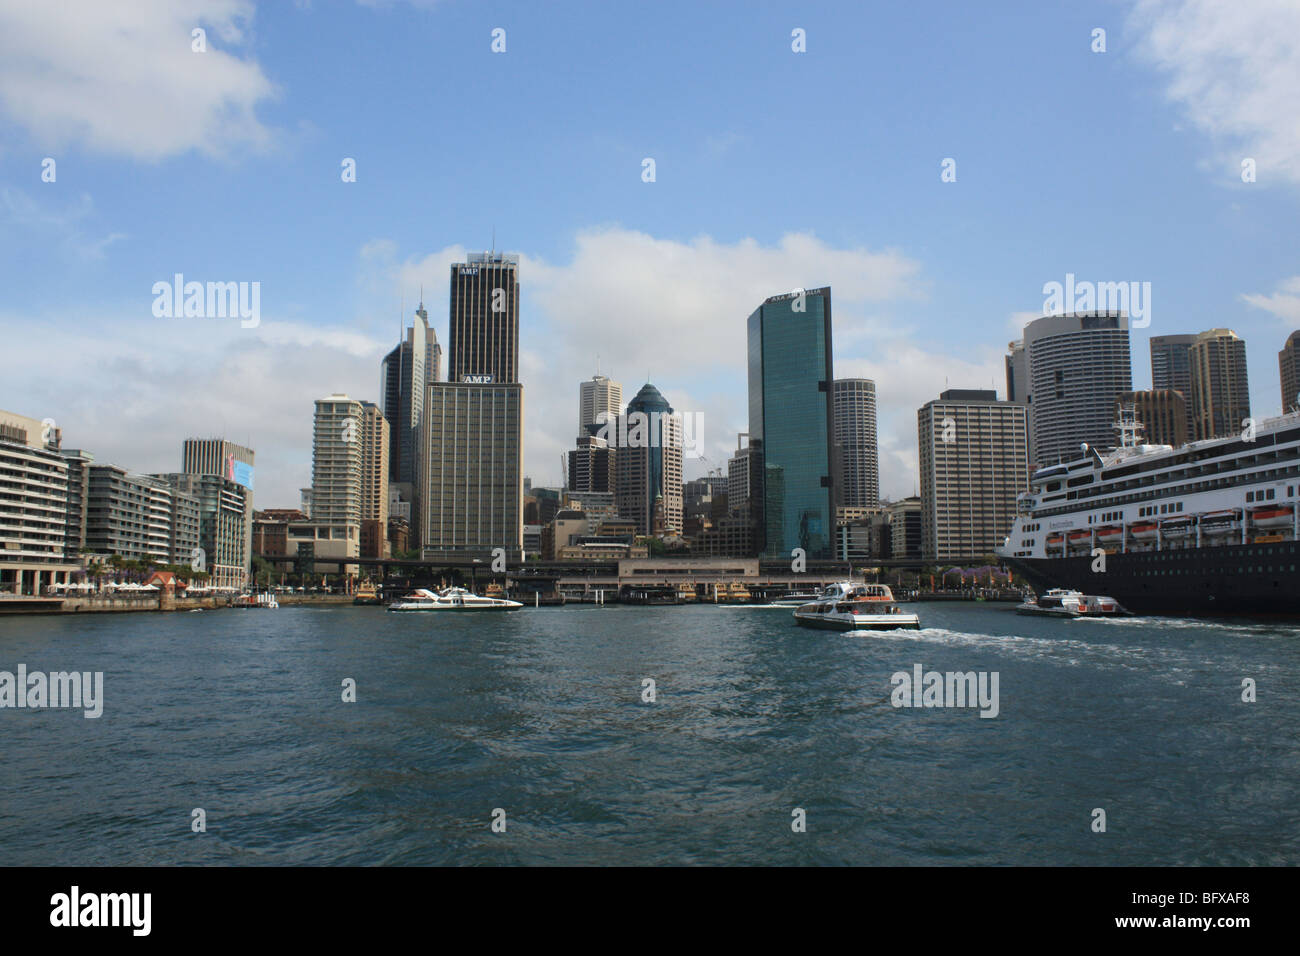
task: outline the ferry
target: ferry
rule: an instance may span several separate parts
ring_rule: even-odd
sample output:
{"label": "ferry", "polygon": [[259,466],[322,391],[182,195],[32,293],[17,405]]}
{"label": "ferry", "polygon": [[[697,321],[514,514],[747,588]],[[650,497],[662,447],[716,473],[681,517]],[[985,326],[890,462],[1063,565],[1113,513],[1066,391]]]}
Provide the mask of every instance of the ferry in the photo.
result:
{"label": "ferry", "polygon": [[1117,600],[1108,596],[1086,595],[1078,591],[1057,588],[1049,590],[1035,600],[1027,601],[1016,607],[1017,614],[1076,618],[1085,616],[1093,617],[1121,616],[1128,613]]}
{"label": "ferry", "polygon": [[1030,490],[1019,497],[1013,527],[997,553],[1041,594],[1055,588],[1086,593],[1102,589],[1130,612],[1188,616],[1230,614],[1300,614],[1300,410],[1255,423],[1253,431],[1171,447],[1137,443],[1141,427],[1129,406],[1119,411],[1119,447],[1103,452],[1084,444],[1077,459],[1037,469],[1031,477]]}
{"label": "ferry", "polygon": [[432,591],[425,589],[418,589],[388,605],[388,611],[462,611],[511,610],[524,607],[522,603],[501,598],[485,597],[476,595],[465,589],[457,587],[448,587],[438,591]]}
{"label": "ferry", "polygon": [[377,605],[382,604],[382,599],[378,591],[373,583],[367,581],[358,586],[354,596],[353,605]]}
{"label": "ferry", "polygon": [[848,631],[857,630],[875,630],[920,629],[919,617],[913,613],[905,612],[896,602],[889,587],[882,584],[859,584],[851,582],[840,582],[826,588],[815,602],[803,605],[792,613],[797,624],[810,627]]}

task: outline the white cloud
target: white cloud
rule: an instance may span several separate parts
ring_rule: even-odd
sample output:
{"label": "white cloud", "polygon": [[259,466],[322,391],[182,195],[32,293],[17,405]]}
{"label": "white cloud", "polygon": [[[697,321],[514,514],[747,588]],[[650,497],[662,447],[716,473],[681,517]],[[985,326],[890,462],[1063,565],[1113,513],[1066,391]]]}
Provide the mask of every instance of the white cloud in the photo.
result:
{"label": "white cloud", "polygon": [[1128,23],[1140,35],[1138,55],[1169,75],[1167,97],[1181,106],[1193,124],[1214,139],[1222,154],[1216,158],[1234,176],[1239,175],[1241,159],[1252,156],[1257,162],[1261,184],[1271,175],[1300,184],[1300,80],[1300,5],[1293,0],[1137,0]]}
{"label": "white cloud", "polygon": [[1269,312],[1291,327],[1300,327],[1300,276],[1294,276],[1279,282],[1277,291],[1268,295],[1257,293],[1240,295],[1242,299],[1251,305]]}
{"label": "white cloud", "polygon": [[[380,355],[389,343],[370,340],[346,329],[317,327],[267,318],[255,329],[242,329],[237,319],[158,319],[119,315],[108,318],[94,334],[94,348],[87,348],[87,329],[60,314],[37,317],[0,315],[0,331],[7,342],[5,403],[22,402],[12,411],[53,417],[62,427],[66,447],[87,449],[99,459],[141,473],[179,470],[184,438],[222,436],[251,446],[257,454],[255,499],[258,507],[297,506],[299,488],[310,484],[313,400],[338,390],[371,401],[377,397]],[[59,355],[58,375],[50,375],[50,355]]]}
{"label": "white cloud", "polygon": [[[216,156],[229,156],[241,149],[267,147],[272,133],[256,118],[256,107],[276,94],[273,85],[256,62],[231,53],[242,45],[255,8],[248,0],[133,0],[124,4],[99,0],[62,0],[58,3],[33,3],[28,0],[0,0],[0,108],[11,120],[27,128],[43,148],[55,149],[79,142],[101,152],[153,160],[193,150]],[[191,31],[197,27],[207,30],[207,52],[197,53],[191,50]]]}

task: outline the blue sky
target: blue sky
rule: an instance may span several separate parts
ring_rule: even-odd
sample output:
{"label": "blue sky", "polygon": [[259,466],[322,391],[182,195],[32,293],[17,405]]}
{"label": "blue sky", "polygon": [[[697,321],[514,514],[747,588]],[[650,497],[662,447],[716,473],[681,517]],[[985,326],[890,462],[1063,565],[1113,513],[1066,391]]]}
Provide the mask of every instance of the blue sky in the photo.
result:
{"label": "blue sky", "polygon": [[[648,375],[678,409],[704,414],[707,461],[688,461],[688,475],[723,463],[745,421],[744,318],[766,295],[830,284],[834,293],[836,373],[878,380],[883,491],[897,497],[915,489],[915,409],[945,387],[1004,387],[1001,358],[1021,324],[1042,309],[1044,282],[1079,279],[1152,283],[1151,327],[1133,332],[1134,383],[1149,384],[1148,336],[1230,326],[1247,340],[1255,415],[1280,411],[1276,351],[1300,321],[1300,4],[1283,2],[721,3],[246,2],[231,0],[42,5],[0,0],[0,331],[7,343],[0,407],[60,423],[66,443],[137,471],[176,469],[183,437],[222,434],[257,448],[259,506],[290,506],[309,479],[312,400],[334,391],[376,399],[379,361],[420,292],[445,343],[448,262],[491,245],[521,254],[526,470],[537,483],[555,483],[574,435],[578,381],[600,369],[633,393]],[[153,317],[152,284],[180,272],[189,280],[260,282],[261,322]],[[207,52],[191,51],[193,27],[207,30]],[[357,182],[340,181],[343,158],[356,159]],[[943,159],[956,160],[956,182],[940,182]],[[1244,157],[1256,160],[1257,181],[1241,182]],[[493,29],[505,29],[506,52],[491,52]],[[806,31],[806,53],[791,51],[793,29]],[[643,158],[655,159],[656,181],[642,182]],[[1091,51],[1097,27],[1106,29],[1106,53]],[[46,156],[56,161],[55,182],[40,178]]]}

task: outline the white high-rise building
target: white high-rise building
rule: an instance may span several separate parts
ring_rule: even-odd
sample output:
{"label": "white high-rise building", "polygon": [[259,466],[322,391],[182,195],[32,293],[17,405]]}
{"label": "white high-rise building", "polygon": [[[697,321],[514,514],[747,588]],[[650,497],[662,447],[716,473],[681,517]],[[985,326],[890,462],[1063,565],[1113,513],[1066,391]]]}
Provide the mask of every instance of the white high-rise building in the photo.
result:
{"label": "white high-rise building", "polygon": [[865,379],[835,379],[833,383],[833,448],[838,460],[838,483],[836,487],[836,507],[875,508],[879,505],[879,487],[876,397],[875,382]]}
{"label": "white high-rise building", "polygon": [[602,424],[600,416],[604,413],[604,422],[612,421],[622,413],[622,388],[620,383],[615,382],[604,376],[596,375],[589,381],[585,381],[580,384],[579,438],[590,434],[587,426]]}
{"label": "white high-rise building", "polygon": [[1024,329],[1024,348],[1029,381],[1030,443],[1035,461],[1041,466],[1078,458],[1081,444],[1086,443],[1100,451],[1115,447],[1114,414],[1116,396],[1132,390],[1128,315],[1121,311],[1097,311],[1043,317],[1030,322]]}

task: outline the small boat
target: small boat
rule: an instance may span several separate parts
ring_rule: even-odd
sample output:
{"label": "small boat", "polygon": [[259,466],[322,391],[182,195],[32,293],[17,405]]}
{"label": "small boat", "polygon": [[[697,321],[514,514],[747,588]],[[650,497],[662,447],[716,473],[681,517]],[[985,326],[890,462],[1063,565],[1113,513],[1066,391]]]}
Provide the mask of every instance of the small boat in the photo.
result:
{"label": "small boat", "polygon": [[1256,526],[1262,528],[1290,528],[1293,523],[1293,506],[1257,508],[1251,512],[1251,522]]}
{"label": "small boat", "polygon": [[478,596],[465,589],[452,586],[435,592],[425,589],[418,589],[388,605],[388,611],[443,611],[511,610],[523,607],[522,603],[506,599]]}
{"label": "small boat", "polygon": [[1130,613],[1113,598],[1099,595],[1086,595],[1078,591],[1066,589],[1051,589],[1034,600],[1028,600],[1015,608],[1017,614],[1059,617],[1097,617],[1126,615]]}
{"label": "small boat", "polygon": [[353,603],[355,605],[378,605],[382,604],[382,599],[373,583],[365,582],[360,585],[355,593]]}
{"label": "small boat", "polygon": [[858,584],[851,582],[840,582],[826,588],[814,602],[801,606],[792,613],[796,623],[803,626],[846,631],[861,630],[874,630],[921,629],[918,615],[904,611],[896,602],[889,587],[882,584]]}

